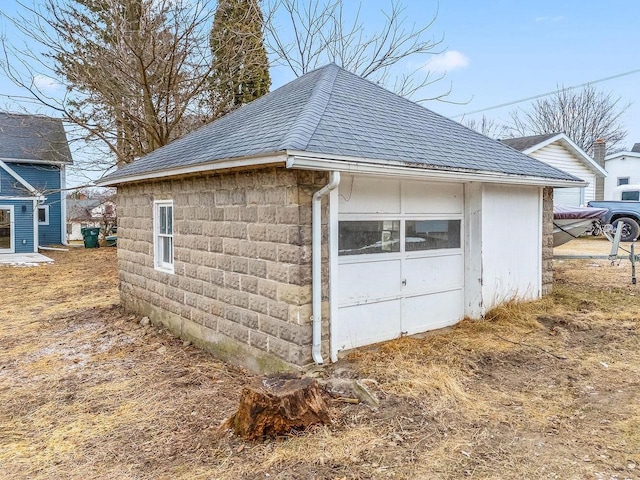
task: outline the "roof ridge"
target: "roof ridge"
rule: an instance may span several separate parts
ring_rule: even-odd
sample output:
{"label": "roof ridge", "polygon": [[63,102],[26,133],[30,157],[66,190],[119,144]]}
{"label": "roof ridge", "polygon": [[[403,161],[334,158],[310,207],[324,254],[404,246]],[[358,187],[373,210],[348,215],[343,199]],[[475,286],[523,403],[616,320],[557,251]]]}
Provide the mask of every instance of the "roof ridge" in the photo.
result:
{"label": "roof ridge", "polygon": [[313,88],[311,95],[293,123],[293,127],[289,131],[284,137],[282,141],[282,150],[302,150],[306,149],[324,114],[328,105],[335,83],[338,73],[342,69],[333,62],[320,70],[324,70]]}

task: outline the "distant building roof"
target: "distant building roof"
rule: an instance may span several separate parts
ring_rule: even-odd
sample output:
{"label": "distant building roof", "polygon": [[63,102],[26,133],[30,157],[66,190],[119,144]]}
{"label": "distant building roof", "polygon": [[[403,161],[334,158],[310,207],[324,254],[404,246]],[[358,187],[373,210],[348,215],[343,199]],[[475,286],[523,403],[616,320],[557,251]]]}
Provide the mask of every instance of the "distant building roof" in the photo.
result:
{"label": "distant building roof", "polygon": [[214,166],[216,161],[286,152],[302,152],[348,159],[353,162],[368,160],[393,163],[419,168],[443,171],[485,172],[568,181],[579,181],[575,177],[527,156],[378,86],[331,63],[307,74],[199,129],[121,168],[103,179],[99,184],[113,184],[142,177],[167,176],[180,169],[205,164]]}
{"label": "distant building roof", "polygon": [[631,150],[631,152],[636,153],[640,153],[640,143],[635,143]]}
{"label": "distant building roof", "polygon": [[68,198],[66,202],[67,208],[67,216],[68,220],[90,220],[93,218],[91,212],[95,208],[101,205],[105,201],[98,199],[76,199]]}
{"label": "distant building roof", "polygon": [[0,112],[0,158],[4,160],[30,160],[35,161],[73,163],[62,120],[43,116],[19,114]]}
{"label": "distant building roof", "polygon": [[501,139],[501,141],[512,148],[522,152],[532,147],[545,141],[558,135],[558,133],[551,133],[549,134],[537,135],[531,136],[521,137],[505,139]]}

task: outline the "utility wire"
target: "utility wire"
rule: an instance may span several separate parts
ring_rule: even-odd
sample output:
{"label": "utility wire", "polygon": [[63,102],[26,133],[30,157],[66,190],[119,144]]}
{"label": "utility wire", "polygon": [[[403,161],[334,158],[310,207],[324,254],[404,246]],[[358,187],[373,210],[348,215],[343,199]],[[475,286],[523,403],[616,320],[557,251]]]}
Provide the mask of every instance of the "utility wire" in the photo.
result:
{"label": "utility wire", "polygon": [[[557,88],[556,90],[521,99],[485,108],[468,112],[451,117],[452,118],[458,118],[474,114],[509,106],[528,101],[537,99],[551,95],[559,91]],[[560,89],[568,91],[618,78],[640,72],[640,69],[636,69],[630,71],[588,82]]]}

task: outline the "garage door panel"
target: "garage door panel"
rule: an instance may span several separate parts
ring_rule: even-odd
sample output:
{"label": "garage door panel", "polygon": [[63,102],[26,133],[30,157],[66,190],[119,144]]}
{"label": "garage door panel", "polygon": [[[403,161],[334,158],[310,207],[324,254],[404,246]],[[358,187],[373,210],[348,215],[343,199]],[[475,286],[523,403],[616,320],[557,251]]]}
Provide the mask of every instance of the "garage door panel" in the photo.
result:
{"label": "garage door panel", "polygon": [[339,317],[332,330],[339,351],[393,339],[400,336],[401,300],[393,300],[349,307],[343,307],[339,309]]}
{"label": "garage door panel", "polygon": [[360,300],[368,298],[373,299],[383,296],[388,296],[399,291],[400,287],[401,265],[400,259],[394,259],[394,260],[344,264],[340,266],[339,283],[339,303],[341,304],[360,299]]}
{"label": "garage door panel", "polygon": [[400,212],[400,181],[383,181],[373,178],[345,176],[341,181],[339,188],[339,211],[341,214],[348,213],[374,213],[383,214]]}
{"label": "garage door panel", "polygon": [[582,203],[583,193],[583,188],[577,187],[572,188],[554,188],[554,204],[559,205],[565,205],[580,206]]}
{"label": "garage door panel", "polygon": [[460,285],[463,274],[463,258],[461,252],[460,254],[441,256],[434,256],[419,258],[407,258],[404,263],[403,274],[406,284],[405,288],[409,290],[427,290]]}
{"label": "garage door panel", "polygon": [[[404,333],[413,334],[452,325],[463,317],[464,301],[464,246],[462,241],[464,220],[464,187],[460,184],[409,182],[358,177],[344,176],[339,189],[339,248],[336,322],[331,321],[332,353],[399,337]],[[385,235],[394,241],[384,249]]]}
{"label": "garage door panel", "polygon": [[429,184],[413,182],[402,184],[404,212],[408,214],[462,214],[464,205],[463,200],[463,186],[460,184]]}
{"label": "garage door panel", "polygon": [[403,333],[410,335],[430,330],[441,328],[455,324],[463,317],[463,309],[464,301],[462,288],[455,290],[427,295],[421,295],[413,297],[408,297],[404,299],[402,317],[402,329]]}

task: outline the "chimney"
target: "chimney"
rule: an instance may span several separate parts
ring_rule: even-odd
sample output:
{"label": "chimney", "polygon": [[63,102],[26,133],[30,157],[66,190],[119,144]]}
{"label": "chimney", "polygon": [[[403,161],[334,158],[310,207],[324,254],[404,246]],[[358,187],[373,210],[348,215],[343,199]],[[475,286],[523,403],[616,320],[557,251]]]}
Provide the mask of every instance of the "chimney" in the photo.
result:
{"label": "chimney", "polygon": [[[593,155],[595,162],[603,168],[605,168],[605,164],[606,144],[604,139],[597,139],[593,145]],[[604,178],[597,177],[595,187],[595,200],[599,201],[604,200]]]}

